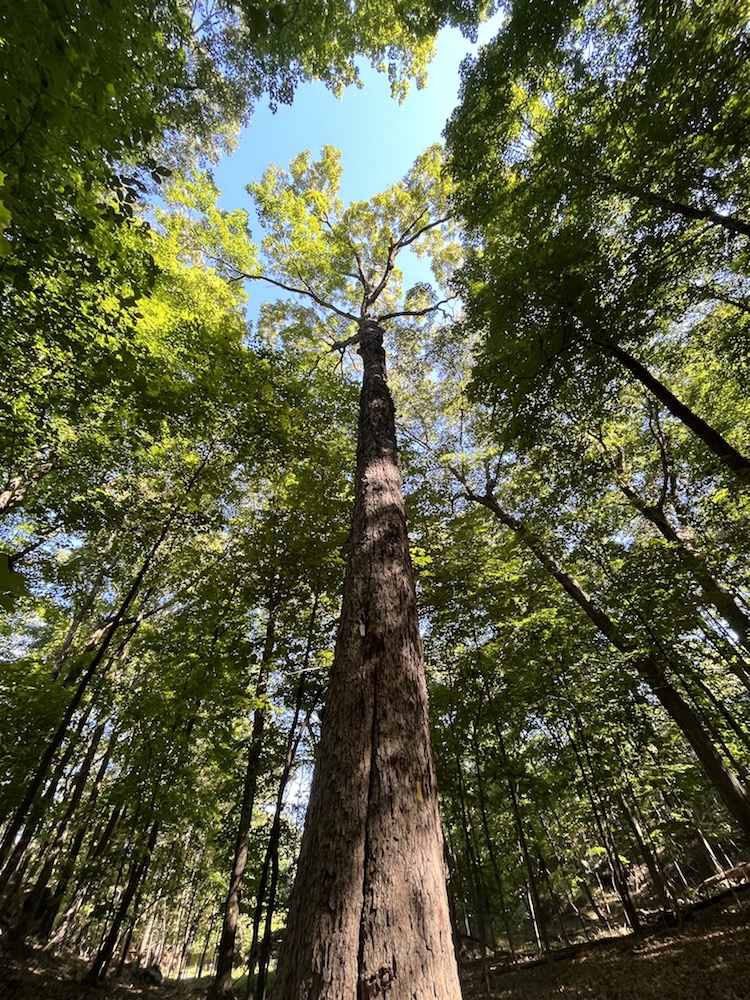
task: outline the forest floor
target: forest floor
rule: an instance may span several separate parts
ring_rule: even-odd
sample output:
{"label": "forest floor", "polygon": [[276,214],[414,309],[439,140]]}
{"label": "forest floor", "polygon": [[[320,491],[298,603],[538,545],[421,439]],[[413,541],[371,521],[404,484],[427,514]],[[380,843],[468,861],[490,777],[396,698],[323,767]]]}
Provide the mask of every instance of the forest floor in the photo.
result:
{"label": "forest floor", "polygon": [[[603,939],[559,952],[552,961],[530,962],[512,968],[487,960],[492,1000],[543,1000],[560,995],[565,1000],[750,1000],[750,897],[745,893],[734,898],[724,899],[692,916],[688,921],[676,927],[656,929],[645,934]],[[100,987],[88,988],[80,985],[87,966],[79,960],[55,957],[26,945],[11,947],[5,941],[0,946],[0,1000],[192,1000],[205,995],[206,983],[165,981],[156,986],[139,977],[117,981],[107,979]],[[465,1000],[487,1000],[481,960],[465,963],[462,972]]]}
{"label": "forest floor", "polygon": [[490,993],[486,991],[481,960],[476,960],[462,967],[463,1000],[545,1000],[558,996],[568,1000],[750,1000],[750,899],[747,892],[719,900],[713,905],[691,914],[689,920],[677,926],[654,929],[641,934],[604,938],[555,953],[550,961],[532,961],[514,966],[487,961]]}

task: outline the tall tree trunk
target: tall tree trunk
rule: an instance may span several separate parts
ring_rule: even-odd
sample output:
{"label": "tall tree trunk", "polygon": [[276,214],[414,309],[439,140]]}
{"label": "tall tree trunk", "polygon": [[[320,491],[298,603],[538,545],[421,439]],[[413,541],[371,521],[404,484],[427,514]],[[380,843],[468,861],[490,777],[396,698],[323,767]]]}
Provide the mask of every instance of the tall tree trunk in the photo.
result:
{"label": "tall tree trunk", "polygon": [[183,498],[173,506],[156,538],[146,553],[137,572],[116,611],[98,635],[98,645],[89,664],[78,683],[56,731],[41,758],[38,767],[30,779],[23,799],[9,820],[0,843],[0,865],[4,864],[26,819],[27,815],[36,801],[51,766],[65,740],[69,727],[103,660],[117,630],[140,591],[144,580],[181,511],[183,499],[188,496],[205,469],[211,455],[211,448],[190,477]]}
{"label": "tall tree trunk", "polygon": [[[280,831],[276,831],[272,840],[269,844],[270,854],[270,881],[268,897],[265,914],[264,929],[259,951],[257,979],[254,994],[255,1000],[264,1000],[266,983],[271,952],[272,940],[272,929],[279,875],[279,855]],[[248,978],[248,997],[250,996],[251,980]]]}
{"label": "tall tree trunk", "polygon": [[92,820],[94,808],[103,785],[105,775],[118,738],[117,730],[113,730],[89,792],[83,818],[78,827],[71,845],[61,863],[57,875],[57,882],[49,904],[46,908],[38,936],[43,940],[48,940],[51,935],[69,885],[71,877],[87,832],[88,823]]}
{"label": "tall tree trunk", "polygon": [[256,697],[259,703],[255,709],[242,796],[233,864],[231,872],[220,941],[217,954],[217,965],[216,978],[208,996],[214,1000],[231,993],[236,935],[239,922],[241,888],[247,862],[251,823],[261,757],[263,736],[268,709],[264,702],[274,644],[275,619],[273,607],[270,607],[263,652],[256,687]]}
{"label": "tall tree trunk", "polygon": [[218,917],[217,913],[211,914],[211,916],[206,934],[197,972],[197,979],[201,980],[210,942],[213,932],[214,925]]}
{"label": "tall tree trunk", "polygon": [[[462,762],[460,754],[456,748],[455,756],[457,788],[462,831],[466,852],[468,882],[473,901],[479,939],[480,956],[485,993],[489,996],[491,991],[487,958],[486,905],[486,895],[481,892],[481,866],[476,853],[469,807],[467,803],[462,771]],[[452,716],[450,726],[454,747],[458,746],[454,719]]]}
{"label": "tall tree trunk", "polygon": [[503,510],[490,490],[482,497],[468,489],[469,498],[490,510],[521,539],[544,567],[582,609],[617,651],[632,655],[632,665],[679,728],[701,763],[707,776],[744,833],[750,837],[750,796],[747,789],[721,757],[696,715],[682,696],[669,682],[662,668],[655,660],[644,655],[633,655],[633,647],[619,632],[614,622],[588,595],[577,580],[562,567],[552,555],[545,551],[531,535],[523,524]]}
{"label": "tall tree trunk", "polygon": [[[705,602],[713,607],[736,634],[740,643],[746,650],[750,651],[750,618],[739,605],[734,595],[730,592],[715,578],[701,552],[692,545],[671,523],[662,507],[657,504],[649,504],[641,498],[629,483],[620,478],[619,485],[621,490],[636,510],[658,529],[664,538],[675,545],[684,563],[692,573],[701,589]],[[750,687],[750,681],[745,670],[737,675],[746,687]]]}
{"label": "tall tree trunk", "polygon": [[619,797],[623,812],[633,834],[642,857],[646,864],[654,890],[664,912],[668,912],[672,906],[679,912],[679,905],[676,899],[670,899],[668,884],[663,874],[657,857],[653,852],[637,816],[628,802],[624,794],[620,792]]}
{"label": "tall tree trunk", "polygon": [[[506,780],[519,853],[522,860],[526,875],[527,898],[529,915],[539,954],[551,951],[547,929],[542,910],[538,884],[525,832],[524,820],[518,799],[516,785],[512,772],[513,768],[507,750],[500,721],[493,712],[492,721],[502,762],[502,767]],[[483,676],[484,687],[490,709],[493,707],[493,696],[487,677]]]}
{"label": "tall tree trunk", "polygon": [[641,363],[632,355],[621,347],[608,341],[593,340],[597,345],[614,357],[643,385],[679,420],[695,434],[717,457],[725,467],[729,469],[745,483],[750,483],[750,460],[739,452],[714,428],[679,399]]}
{"label": "tall tree trunk", "polygon": [[[257,963],[258,973],[255,994],[260,999],[264,996],[271,940],[271,924],[274,911],[279,864],[278,860],[284,800],[286,789],[299,746],[307,724],[299,725],[314,631],[319,596],[316,594],[311,615],[306,651],[301,674],[297,685],[294,714],[289,730],[284,762],[278,785],[274,814],[257,891],[250,950],[247,967],[248,984],[247,997],[252,996],[252,984]],[[264,906],[266,915],[263,939],[260,938],[260,927]]]}
{"label": "tall tree trunk", "polygon": [[[105,573],[102,568],[91,586],[81,606],[75,609],[69,628],[59,650],[54,657],[50,672],[53,678],[58,679],[63,664],[68,656],[81,626],[94,606],[102,590],[105,577]],[[107,547],[111,546],[111,540]]]}
{"label": "tall tree trunk", "polygon": [[50,768],[66,738],[71,723],[113,639],[116,629],[134,600],[149,569],[167,535],[175,516],[176,510],[168,519],[159,535],[146,554],[136,575],[104,633],[89,665],[83,674],[64,712],[58,727],[41,758],[35,772],[31,777],[24,797],[7,824],[0,846],[0,864],[4,863],[13,847],[17,836],[44,783]]}
{"label": "tall tree trunk", "polygon": [[[23,818],[23,822],[16,832],[20,834],[12,846],[12,850],[0,873],[0,892],[2,892],[19,869],[22,862],[28,863],[26,852],[56,795],[60,784],[77,747],[77,742],[81,737],[94,705],[90,703],[80,716],[62,757],[58,761],[43,790],[36,800],[31,802]],[[2,843],[7,842],[8,834],[7,828]],[[0,858],[4,857],[0,849]]]}
{"label": "tall tree trunk", "polygon": [[623,185],[615,185],[615,190],[620,190],[654,207],[663,209],[670,213],[694,220],[707,222],[725,229],[730,232],[750,236],[750,223],[734,215],[727,215],[708,208],[703,208],[693,204],[680,202],[650,190],[635,186]]}
{"label": "tall tree trunk", "polygon": [[473,758],[477,783],[478,797],[485,843],[493,874],[502,916],[502,920],[512,961],[515,963],[516,959],[515,949],[510,927],[508,912],[502,878],[497,860],[493,839],[490,833],[488,816],[484,786],[484,776],[479,761],[479,747],[477,739],[476,728],[472,726]]}
{"label": "tall tree trunk", "polygon": [[296,879],[273,995],[279,1000],[362,1000],[388,994],[388,1000],[410,1000],[414,997],[459,1000],[460,990],[452,942],[436,784],[429,737],[426,691],[416,601],[397,458],[393,404],[386,382],[382,327],[367,319],[360,322],[360,350],[364,368],[360,405],[355,500],[343,605],[317,762]]}
{"label": "tall tree trunk", "polygon": [[606,852],[612,875],[613,884],[620,898],[626,923],[637,934],[641,929],[640,917],[631,897],[628,885],[627,873],[620,858],[617,846],[606,813],[606,805],[600,790],[596,783],[596,770],[590,756],[581,721],[576,710],[577,729],[580,735],[580,743],[588,765],[588,773],[579,747],[572,734],[568,732],[568,741],[574,753],[587,794],[601,843]]}
{"label": "tall tree trunk", "polygon": [[127,883],[123,891],[112,925],[102,943],[91,967],[84,980],[85,984],[96,985],[105,974],[114,954],[120,934],[121,927],[126,918],[130,905],[146,874],[157,839],[160,826],[159,819],[153,821],[147,843],[142,854],[131,867]]}
{"label": "tall tree trunk", "polygon": [[43,853],[44,861],[33,889],[24,902],[24,914],[21,924],[17,930],[22,934],[32,927],[38,916],[40,907],[48,890],[48,885],[56,862],[63,849],[70,827],[73,816],[80,802],[90,775],[90,771],[98,748],[105,731],[106,719],[97,726],[84,759],[76,776],[72,791],[67,800],[67,807],[58,827],[52,844]]}

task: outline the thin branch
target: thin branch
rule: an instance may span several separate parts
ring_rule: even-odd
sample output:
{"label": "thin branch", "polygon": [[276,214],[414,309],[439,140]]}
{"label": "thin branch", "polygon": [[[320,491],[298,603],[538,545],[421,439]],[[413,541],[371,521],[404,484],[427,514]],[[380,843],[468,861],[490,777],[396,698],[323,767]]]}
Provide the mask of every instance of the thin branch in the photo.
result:
{"label": "thin branch", "polygon": [[345,340],[335,342],[329,347],[330,352],[339,351],[343,352],[347,347],[352,346],[360,341],[362,335],[360,329],[358,332]]}
{"label": "thin branch", "polygon": [[365,297],[365,304],[370,305],[374,304],[386,287],[389,279],[395,267],[395,261],[398,251],[397,246],[391,243],[389,247],[388,254],[382,277],[376,286],[368,290]]}
{"label": "thin branch", "polygon": [[690,290],[697,291],[703,301],[707,299],[724,303],[733,307],[744,313],[750,313],[750,303],[746,300],[735,298],[716,289],[709,286],[699,286],[693,285],[689,286]]}
{"label": "thin branch", "polygon": [[309,288],[301,288],[284,283],[269,277],[263,274],[253,274],[236,270],[237,280],[261,280],[291,293],[306,296],[311,299],[322,308],[328,309],[340,316],[354,322],[358,322],[358,317],[346,311],[341,309],[329,302],[319,296]]}
{"label": "thin branch", "polygon": [[405,229],[394,245],[399,247],[406,244],[404,241],[406,240],[407,236],[427,213],[429,209],[425,208]]}
{"label": "thin branch", "polygon": [[[418,239],[426,232],[451,220],[452,216],[448,215],[440,218],[423,226],[407,238],[406,235],[412,227],[408,227],[399,239],[396,245],[399,250],[413,243]],[[424,214],[423,212],[411,226],[415,225]]]}
{"label": "thin branch", "polygon": [[385,314],[377,317],[378,322],[383,322],[390,319],[398,318],[408,316],[415,317],[424,316],[434,311],[438,310],[443,306],[457,298],[457,295],[453,295],[421,310],[404,310]]}
{"label": "thin branch", "polygon": [[422,449],[433,457],[439,465],[448,470],[463,488],[465,492],[465,497],[472,498],[475,494],[468,482],[467,476],[456,467],[447,461],[441,453],[422,439],[406,428],[402,427],[399,431],[400,434],[410,439]]}

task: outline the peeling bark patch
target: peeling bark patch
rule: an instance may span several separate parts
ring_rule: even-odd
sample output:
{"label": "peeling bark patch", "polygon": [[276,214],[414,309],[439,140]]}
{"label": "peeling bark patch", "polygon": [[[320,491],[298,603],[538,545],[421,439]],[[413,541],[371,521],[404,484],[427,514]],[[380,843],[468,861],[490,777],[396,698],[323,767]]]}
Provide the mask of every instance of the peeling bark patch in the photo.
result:
{"label": "peeling bark patch", "polygon": [[395,966],[395,958],[392,968],[388,966],[383,966],[375,973],[369,976],[366,980],[362,980],[363,990],[361,994],[363,1000],[369,1000],[374,997],[385,996],[390,989],[396,979]]}

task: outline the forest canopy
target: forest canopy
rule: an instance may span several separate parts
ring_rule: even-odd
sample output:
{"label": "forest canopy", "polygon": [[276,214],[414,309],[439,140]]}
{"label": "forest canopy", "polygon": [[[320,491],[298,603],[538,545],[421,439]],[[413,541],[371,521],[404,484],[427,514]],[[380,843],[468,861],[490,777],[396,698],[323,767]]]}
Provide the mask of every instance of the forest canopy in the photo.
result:
{"label": "forest canopy", "polygon": [[[312,878],[323,830],[356,829],[356,791],[343,791],[333,823],[324,796],[350,764],[363,799],[364,886],[349,944],[358,980],[384,993],[397,978],[396,963],[367,966],[384,933],[372,914],[398,850],[382,848],[373,803],[393,802],[431,846],[434,871],[447,864],[446,928],[423,930],[480,956],[532,954],[676,915],[748,860],[750,834],[750,390],[748,4],[743,0],[510,0],[500,3],[496,37],[463,63],[460,100],[439,143],[423,151],[406,174],[370,200],[345,201],[340,152],[325,144],[247,181],[252,210],[226,207],[210,170],[262,103],[287,104],[307,81],[320,80],[336,94],[359,83],[364,59],[387,76],[396,100],[424,81],[440,28],[457,26],[470,38],[495,8],[482,2],[232,2],[35,0],[0,14],[0,518],[0,935],[86,956],[90,982],[134,965],[205,979],[218,999],[245,973],[248,994],[262,1000],[274,977],[291,984],[289,949],[305,949],[301,895],[338,898],[340,868]],[[458,996],[451,948],[441,994]],[[408,281],[410,254],[421,260],[419,281]],[[296,873],[288,941],[280,953]],[[362,704],[374,721],[357,729]]]}

